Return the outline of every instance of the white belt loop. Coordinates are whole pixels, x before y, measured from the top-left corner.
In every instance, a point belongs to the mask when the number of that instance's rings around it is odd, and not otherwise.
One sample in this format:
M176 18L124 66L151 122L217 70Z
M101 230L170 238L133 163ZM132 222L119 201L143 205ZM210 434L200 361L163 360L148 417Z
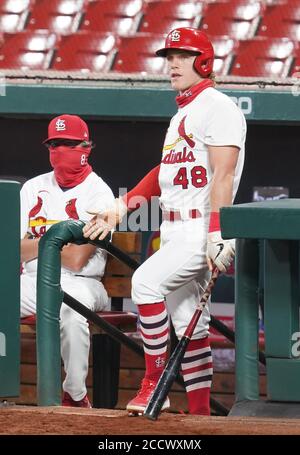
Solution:
M191 219L190 213L190 209L186 207L182 207L181 209L180 207L180 214L181 218L183 221L187 221L187 220Z

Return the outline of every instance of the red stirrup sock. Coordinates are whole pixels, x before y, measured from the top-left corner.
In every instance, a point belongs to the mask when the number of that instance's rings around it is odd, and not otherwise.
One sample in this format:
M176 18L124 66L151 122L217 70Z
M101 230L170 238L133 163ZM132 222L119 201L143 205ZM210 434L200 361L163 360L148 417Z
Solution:
M138 305L138 307L140 318L140 326L141 334L144 346L146 369L145 378L155 382L157 382L165 366L169 328L168 316L164 302L158 302L158 303Z
M182 369L182 373L187 394L189 411L190 414L205 415L210 415L210 392L213 372L211 350L208 338L207 337L202 339L191 340L188 345L184 358L181 365Z

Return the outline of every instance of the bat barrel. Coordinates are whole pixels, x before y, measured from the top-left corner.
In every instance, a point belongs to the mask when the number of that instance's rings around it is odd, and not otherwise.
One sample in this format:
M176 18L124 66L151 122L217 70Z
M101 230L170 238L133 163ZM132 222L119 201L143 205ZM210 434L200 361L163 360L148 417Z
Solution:
M177 345L166 366L158 382L154 391L144 412L144 414L148 419L152 420L156 420L165 401L170 390L172 385L176 378L188 343L189 343L190 339L184 336Z
M184 335L178 343L165 368L157 384L153 393L145 410L144 415L151 420L156 420L160 412L170 390L172 385L176 378L188 344L193 334L194 330L201 315L203 307L206 303L211 293L211 291L219 274L218 268L214 267L211 278L204 293L201 298L199 305L185 331Z

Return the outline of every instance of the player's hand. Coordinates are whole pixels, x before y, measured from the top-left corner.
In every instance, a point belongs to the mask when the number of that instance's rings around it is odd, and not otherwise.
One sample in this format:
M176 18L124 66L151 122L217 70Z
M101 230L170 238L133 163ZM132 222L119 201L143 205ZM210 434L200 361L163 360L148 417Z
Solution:
M113 207L109 210L105 212L98 213L92 208L88 209L86 212L95 216L87 223L83 229L83 236L92 240L99 238L99 240L103 240L108 234L112 230L121 222L124 215L127 211L127 207L122 199L117 198Z
M107 211L96 215L87 223L83 229L83 233L84 237L89 238L92 240L99 238L99 240L103 240L108 234L111 230L115 228L119 221L114 212L112 211ZM87 212L90 213L92 212Z
M222 272L225 272L230 265L234 257L235 253L235 239L226 240L222 239L220 230L214 232L208 233L207 242L207 261L209 269L212 270L214 265Z

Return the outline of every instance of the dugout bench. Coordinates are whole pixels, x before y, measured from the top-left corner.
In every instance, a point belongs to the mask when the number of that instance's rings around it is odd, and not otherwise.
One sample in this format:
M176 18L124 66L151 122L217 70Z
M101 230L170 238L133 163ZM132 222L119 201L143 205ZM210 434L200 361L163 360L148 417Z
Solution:
M300 417L300 356L296 348L299 337L299 310L300 298L299 275L300 204L300 199L285 199L280 200L257 202L232 206L221 209L221 228L223 238L236 238L235 318L236 340L236 403L229 415L248 415L278 417ZM260 256L261 251L263 255L265 348L267 383L267 400L264 402L259 399L258 339L259 315L258 300Z
M93 367L93 408L113 408L117 405L118 397L120 359L120 351L121 345L96 325L90 322L92 363ZM135 332L137 327L137 315L133 313L123 311L123 299L131 297L131 279L133 271L130 267L108 254L105 272L102 281L111 300L111 311L101 312L97 313L101 318L123 332ZM141 233L131 232L115 232L111 243L125 252L133 259L140 261L141 255ZM36 331L36 317L29 317L21 319L21 342L28 334L35 335Z

